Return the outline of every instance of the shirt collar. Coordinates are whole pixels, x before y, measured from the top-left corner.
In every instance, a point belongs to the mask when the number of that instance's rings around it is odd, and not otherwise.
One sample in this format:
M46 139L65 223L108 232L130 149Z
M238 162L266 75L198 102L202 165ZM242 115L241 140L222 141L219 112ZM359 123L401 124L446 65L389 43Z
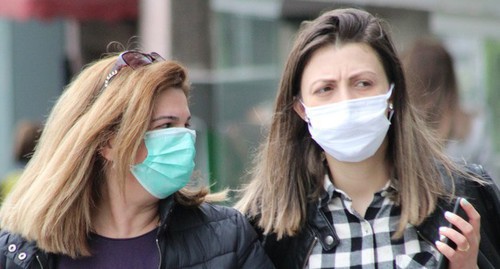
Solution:
M343 199L352 200L345 192L340 189L336 188L332 182L328 174L325 174L323 185L325 191L320 197L320 202L318 206L321 207L327 204L335 197L340 197ZM384 197L389 196L396 193L397 190L394 184L394 180L389 180L383 188L379 191L374 194Z

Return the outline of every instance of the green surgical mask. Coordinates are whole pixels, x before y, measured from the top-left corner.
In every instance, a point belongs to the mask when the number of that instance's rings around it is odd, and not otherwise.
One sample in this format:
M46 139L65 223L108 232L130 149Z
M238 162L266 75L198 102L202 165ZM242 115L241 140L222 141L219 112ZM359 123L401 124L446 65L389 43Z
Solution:
M163 199L184 187L189 182L194 168L195 146L196 135L195 131L185 128L166 128L168 129L155 130L146 132L144 140L148 153L146 159L141 163L132 166L131 172L143 187L151 194L159 199Z

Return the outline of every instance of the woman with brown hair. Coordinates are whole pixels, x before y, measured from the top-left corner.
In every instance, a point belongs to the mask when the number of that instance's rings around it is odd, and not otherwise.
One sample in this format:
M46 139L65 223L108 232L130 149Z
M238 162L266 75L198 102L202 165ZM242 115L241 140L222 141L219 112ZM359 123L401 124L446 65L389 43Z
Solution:
M188 99L190 88L185 69L176 62L165 60L155 53L148 54L137 51L125 51L118 56L108 57L86 67L68 87L55 105L48 119L34 155L16 186L7 197L0 211L0 269L19 268L226 268L274 268L258 242L255 232L242 214L233 209L209 204L204 202L220 200L220 195L207 195L207 189L187 185L193 172L195 151L195 131L190 129L190 114Z
M260 232L264 247L277 268L436 268L440 262L449 260L449 268L500 268L500 234L496 228L500 220L500 194L480 166L464 166L452 162L442 153L438 144L415 112L408 97L403 71L390 37L381 20L364 11L355 9L339 9L324 13L316 19L303 25L288 56L275 104L274 115L268 136L255 160L252 177L236 207L248 216ZM451 213L457 200L464 214Z
M402 56L402 61L408 86L408 93L418 111L426 122L442 141L445 152L451 157L459 160L463 159L469 162L482 164L500 187L500 179L496 170L493 140L490 133L487 114L481 108L467 109L461 104L459 87L454 66L453 57L443 44L436 38L426 37L415 40Z
M0 202L3 201L4 197L8 194L17 181L29 160L30 160L39 138L41 131L43 127L41 123L31 120L21 120L16 125L14 136L14 143L13 154L16 168L9 172L0 182Z

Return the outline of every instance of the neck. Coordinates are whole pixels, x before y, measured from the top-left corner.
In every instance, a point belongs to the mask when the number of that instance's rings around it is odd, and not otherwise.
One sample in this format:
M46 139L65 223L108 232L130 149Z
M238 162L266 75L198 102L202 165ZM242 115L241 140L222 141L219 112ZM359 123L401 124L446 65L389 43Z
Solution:
M363 216L366 209L373 199L373 194L380 190L388 183L390 176L390 166L386 160L386 141L382 145L373 156L363 161L355 163L345 162L340 162L327 154L326 156L330 172L332 177L331 180L335 187L345 192L353 200L353 205L358 212Z
M142 203L132 200L116 188L114 192L109 190L113 188L104 188L103 192L103 198L97 206L97 210L94 217L94 229L97 234L110 238L130 238L142 235L152 230L158 226L159 219L158 210L158 202L154 203Z

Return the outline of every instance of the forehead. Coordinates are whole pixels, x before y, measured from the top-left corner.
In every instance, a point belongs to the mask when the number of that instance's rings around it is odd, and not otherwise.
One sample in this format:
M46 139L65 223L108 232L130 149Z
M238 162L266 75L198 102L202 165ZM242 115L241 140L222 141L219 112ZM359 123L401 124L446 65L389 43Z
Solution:
M184 91L180 88L169 88L159 92L154 102L154 107L153 114L155 115L164 113L168 112L185 113L189 113L188 102L187 97Z
M342 68L346 69L359 68L370 68L384 71L382 63L377 52L370 46L364 43L348 43L344 44L332 44L321 47L313 52L305 67L304 72L311 68L324 66L326 68Z

